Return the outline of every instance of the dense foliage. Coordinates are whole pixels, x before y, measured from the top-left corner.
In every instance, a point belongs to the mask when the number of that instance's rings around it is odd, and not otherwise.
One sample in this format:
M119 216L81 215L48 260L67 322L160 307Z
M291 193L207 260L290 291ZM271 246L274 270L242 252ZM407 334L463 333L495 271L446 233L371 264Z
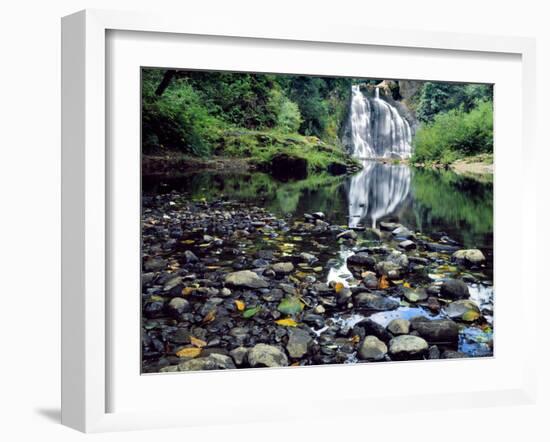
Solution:
M493 145L493 106L491 101L479 101L470 112L460 109L455 109L436 115L430 123L422 124L416 134L414 141L414 160L422 162L439 162L448 164L459 158L470 156L482 153L492 153Z
M481 84L466 84L426 82L421 89L417 102L416 107L417 118L422 122L431 122L437 114L454 110L462 110L468 112L472 110L476 105L478 101L487 101L492 100L492 86Z
M199 156L206 156L214 153L226 154L227 134L234 134L235 130L256 131L313 136L340 148L339 135L347 114L351 79L287 75L191 71L178 71L158 69L142 69L142 113L143 149L145 153L168 149Z

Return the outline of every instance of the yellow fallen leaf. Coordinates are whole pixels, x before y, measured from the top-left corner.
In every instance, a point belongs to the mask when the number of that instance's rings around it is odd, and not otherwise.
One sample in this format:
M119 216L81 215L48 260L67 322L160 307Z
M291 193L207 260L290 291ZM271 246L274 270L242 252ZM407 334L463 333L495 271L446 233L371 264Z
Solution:
M404 282L403 285L403 287L407 288L411 288L411 286L408 282Z
M211 310L210 310L204 318L203 323L208 323L213 321L216 317L216 308L215 308Z
M195 243L195 241L193 240L184 240L180 242L183 244L190 245Z
M349 340L354 344L355 344L359 343L361 339L359 335L355 335Z
M241 300L236 300L234 301L236 305L238 311L244 311L246 306L245 302Z
M477 311L473 310L469 310L462 315L462 320L470 322L477 320L480 316L480 315Z
M207 344L208 343L198 338L191 336L190 339L191 344L196 347L201 348L206 346Z
M298 325L297 322L290 318L284 318L286 319L282 319L275 321L275 323L282 326L295 327Z
M176 352L176 355L181 358L194 358L200 355L200 354L202 350L201 348L193 347L185 347Z
M387 278L384 274L383 276L381 276L378 282L378 288L381 289L385 289L389 288L389 283Z
M341 282L337 282L334 287L335 292L338 293L344 288L344 284Z
M184 287L182 291L182 295L186 296L191 294L195 289L194 287Z

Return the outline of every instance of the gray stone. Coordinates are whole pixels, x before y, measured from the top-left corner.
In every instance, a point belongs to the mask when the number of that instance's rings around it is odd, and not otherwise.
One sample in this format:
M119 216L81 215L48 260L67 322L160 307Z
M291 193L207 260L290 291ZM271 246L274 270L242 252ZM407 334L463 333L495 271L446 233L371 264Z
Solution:
M398 244L400 248L404 249L405 250L411 250L416 248L417 247L415 243L413 241L409 240L404 240L406 241L403 241Z
M446 298L454 300L461 299L466 299L470 296L468 287L463 281L455 279L448 279L442 282L440 289L440 297Z
M404 319L394 319L387 324L387 329L394 335L405 335L409 333L410 329L410 323L408 320Z
M360 346L358 350L358 355L360 359L365 360L378 361L383 359L386 354L388 350L387 345L375 336L370 335L365 337Z
M373 269L377 261L371 256L364 252L360 252L355 254L348 257L346 261L348 265L365 267L369 269Z
M199 259L192 251L188 250L187 250L185 251L184 252L184 258L186 263L194 263L199 261Z
M288 359L285 353L278 347L260 343L251 348L248 353L248 361L250 366L254 368L257 367L279 367L288 366Z
M248 348L241 346L234 349L229 352L234 361L237 366L241 366L245 363L247 354L248 354Z
M163 289L164 292L167 292L171 290L176 287L183 282L183 278L180 276L176 276L171 278L164 284Z
M268 283L263 279L253 272L249 270L243 270L241 271L233 272L228 274L225 279L225 283L236 287L259 288L264 288L268 287Z
M205 357L194 358L178 364L179 371L191 371L206 370L229 369L235 369L236 367L232 360L229 356L213 353Z
M424 301L428 299L428 295L424 288L414 288L416 289L408 288L403 288L403 292L404 296L407 300L407 301L415 303Z
M377 289L378 287L378 279L375 273L370 271L366 272L363 277L363 283L367 289Z
M459 326L454 321L447 319L439 319L433 320L423 317L416 317L410 320L412 329L425 339L432 343L456 343L458 339Z
M356 307L371 310L382 311L391 310L395 309L399 307L399 303L397 300L375 293L362 292L355 296L355 303Z
M471 322L477 320L481 314L480 310L476 303L470 300L459 300L451 303L445 308L445 312L450 318L455 319L459 319L467 322Z
M308 332L300 328L296 328L289 331L289 339L286 347L289 354L291 358L300 358L304 356L308 351L308 347L312 341L312 339Z
M353 240L357 239L357 234L354 230L348 229L350 230L346 230L340 233L335 237L338 239L353 239Z
M404 226L400 226L398 227L392 231L392 235L393 235L398 238L409 239L414 237L414 234Z
M390 222L381 222L380 225L381 230L392 231L399 227L401 227L401 224Z
M301 260L307 262L308 264L312 264L319 260L317 258L317 257L309 253L303 252L299 255L301 259Z
M286 274L291 273L294 269L294 265L290 262L282 262L274 264L273 264L271 268L275 273L280 274Z
M464 250L459 250L453 253L452 258L458 261L467 265L479 265L485 262L486 259L484 255L480 250L476 249L462 249Z
M174 317L179 318L183 314L188 312L191 310L191 306L189 302L185 299L180 297L174 297L169 301L167 308L169 313Z
M390 341L389 350L391 355L397 358L422 356L428 349L428 343L423 338L410 335L401 335L394 338Z

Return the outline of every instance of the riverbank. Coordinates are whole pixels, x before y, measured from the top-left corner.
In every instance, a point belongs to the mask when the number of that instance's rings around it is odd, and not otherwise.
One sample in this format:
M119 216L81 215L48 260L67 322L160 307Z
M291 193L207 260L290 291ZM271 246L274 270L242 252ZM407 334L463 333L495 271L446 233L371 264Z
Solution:
M183 193L173 191L163 195L152 195L143 197L143 265L142 282L143 372L156 372L289 366L483 356L492 356L492 261L479 250L463 250L456 241L443 234L431 237L394 222L380 222L375 229L365 227L352 229L331 222L330 215L320 212L297 214L283 219L254 204L225 199L193 201Z
M142 155L142 173L147 175L170 172L174 173L192 170L261 170L283 179L302 179L311 174L327 172L334 175L338 175L355 172L361 169L361 164L347 153L340 147L330 145L313 136L306 137L296 134L286 134L273 131L231 131L223 133L218 142L219 146L212 156L194 156L171 150L159 150L155 152Z

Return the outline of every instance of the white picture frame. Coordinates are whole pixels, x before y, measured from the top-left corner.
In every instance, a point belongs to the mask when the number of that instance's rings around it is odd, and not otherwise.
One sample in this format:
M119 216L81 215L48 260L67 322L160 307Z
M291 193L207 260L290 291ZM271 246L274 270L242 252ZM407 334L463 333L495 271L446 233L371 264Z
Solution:
M522 202L521 221L536 220L534 184L534 120L532 103L535 99L535 45L533 39L408 31L391 32L362 26L334 25L329 26L258 23L233 21L213 22L207 17L176 17L94 10L87 10L62 18L62 382L62 424L87 432L209 424L209 417L204 415L206 404L171 412L141 405L134 410L113 408L109 398L115 387L113 379L113 321L117 320L111 310L109 266L114 259L110 245L116 239L111 236L120 230L114 229L112 181L118 170L108 146L115 138L106 125L113 116L109 107L110 82L109 58L120 54L109 50L108 33L138 33L145 38L175 39L187 36L214 37L219 41L234 39L261 42L288 47L294 45L336 45L338 50L352 50L365 47L402 51L427 50L435 58L449 54L469 54L480 62L487 53L513 57L519 65L521 81L521 120L517 134L521 149L514 158L521 162L523 185L515 191ZM308 415L323 416L328 413L328 405L338 400L341 414L361 414L407 408L413 401L417 409L434 409L487 405L533 403L535 395L535 358L528 358L512 368L514 375L497 380L487 389L461 387L456 391L428 392L422 395L413 389L375 394L376 401L359 388L353 396L334 391L323 398L313 396L305 402L289 404L273 399L272 404L258 402L259 398L232 400L231 407L216 413L216 422L257 421ZM342 367L315 367L304 370L246 370L238 373L199 374L192 382L213 385L222 397L226 376L239 376L238 380L258 387L271 384L272 391L277 392L277 380L305 382L320 370L328 378ZM520 310L536 302L535 279L522 277ZM369 364L370 373L391 370L393 375L416 370L417 362L393 364ZM147 388L164 391L182 375L147 377ZM520 273L527 274L526 257L532 254L534 246L527 241L520 242L516 249L522 263ZM497 170L503 170L495 188L498 195L500 186L505 191L506 155L497 153ZM478 370L470 361L445 361L450 370ZM360 376L365 366L353 368L349 379ZM496 115L504 113L506 103L496 101ZM525 223L520 223L519 233L525 239ZM508 336L502 320L503 331L496 331L496 335ZM498 264L505 270L506 262L504 255ZM525 333L534 333L535 327L531 319L532 328ZM138 366L131 377L139 376ZM494 360L499 361L498 351Z

